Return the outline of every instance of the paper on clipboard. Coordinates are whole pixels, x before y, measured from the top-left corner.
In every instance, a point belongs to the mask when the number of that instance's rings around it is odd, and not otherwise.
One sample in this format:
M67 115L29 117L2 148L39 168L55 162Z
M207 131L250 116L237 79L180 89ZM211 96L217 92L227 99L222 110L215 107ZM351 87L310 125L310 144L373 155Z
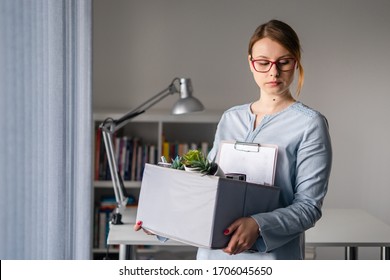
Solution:
M277 151L278 149L276 145L243 142L221 141L217 158L217 162L224 173L241 173L246 175L246 181L248 182L273 186L274 184L275 171L277 158Z

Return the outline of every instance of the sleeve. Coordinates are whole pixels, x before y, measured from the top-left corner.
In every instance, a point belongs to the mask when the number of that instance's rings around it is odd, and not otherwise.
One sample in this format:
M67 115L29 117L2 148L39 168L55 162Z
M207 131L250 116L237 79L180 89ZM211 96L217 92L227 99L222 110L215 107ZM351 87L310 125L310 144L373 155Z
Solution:
M284 208L280 208L268 213L260 213L252 216L259 225L261 232L261 236L256 242L256 246L260 252L268 252L281 246L296 238L305 231L315 225L316 221L320 219L323 200L327 192L329 178L331 169L332 153L331 142L326 119L322 116L318 116L312 121L303 134L302 139L298 145L296 155L295 175L293 179L293 199L292 204Z

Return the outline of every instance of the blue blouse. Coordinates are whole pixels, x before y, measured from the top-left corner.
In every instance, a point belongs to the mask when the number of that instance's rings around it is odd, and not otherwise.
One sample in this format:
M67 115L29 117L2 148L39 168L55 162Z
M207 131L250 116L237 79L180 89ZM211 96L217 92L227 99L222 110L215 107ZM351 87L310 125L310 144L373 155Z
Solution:
M266 115L258 126L253 130L256 117L251 111L250 104L236 106L224 112L218 125L212 150L208 154L209 159L215 159L217 155L220 141L227 140L273 144L278 145L278 150L275 180L275 185L281 188L279 203L279 208L271 212L265 213L259 213L252 216L258 224L261 231L261 235L256 242L258 252L252 253L246 252L231 256L220 250L213 250L202 248L198 249L197 259L304 259L304 232L315 225L316 221L320 219L323 201L327 191L332 159L331 141L326 118L318 112L299 102L295 102L283 111L273 115Z

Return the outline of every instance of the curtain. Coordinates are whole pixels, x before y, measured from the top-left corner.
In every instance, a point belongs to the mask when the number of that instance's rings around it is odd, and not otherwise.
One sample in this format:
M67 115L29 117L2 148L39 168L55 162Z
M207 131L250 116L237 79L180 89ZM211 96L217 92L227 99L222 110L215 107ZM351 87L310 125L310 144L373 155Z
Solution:
M91 42L91 10L92 0L0 0L0 172L0 259L87 259L91 258L92 214L92 147Z

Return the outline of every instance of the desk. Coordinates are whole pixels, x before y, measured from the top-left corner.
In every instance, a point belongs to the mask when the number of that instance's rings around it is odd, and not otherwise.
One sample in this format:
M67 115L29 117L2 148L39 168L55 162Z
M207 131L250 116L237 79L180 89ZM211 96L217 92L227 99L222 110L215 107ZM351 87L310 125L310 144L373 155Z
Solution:
M390 226L384 223L366 212L356 209L323 209L323 216L317 223L314 228L309 229L306 233L306 245L316 247L345 247L345 259L358 259L358 247L376 247L381 248L381 259L390 260ZM120 244L119 259L135 259L136 255L135 249L135 245L184 246L185 244L172 240L162 243L154 236L146 235L143 231L135 232L133 229L136 217L136 208L129 208L123 213L122 220L124 225L110 225L110 230L107 241L109 245Z
M323 217L316 223L315 227L308 230L305 235L306 241L306 245L317 247L345 247L345 259L358 259L358 247L376 247L380 248L381 259L390 260L390 226L364 211L356 209L323 209Z
M183 246L187 245L180 242L169 240L165 242L160 242L155 236L146 234L141 230L137 232L133 229L135 224L136 216L136 208L127 208L122 215L122 225L116 225L110 224L110 228L107 241L108 245L119 245L119 259L123 260L126 259L136 259L136 245L147 245L170 246Z

